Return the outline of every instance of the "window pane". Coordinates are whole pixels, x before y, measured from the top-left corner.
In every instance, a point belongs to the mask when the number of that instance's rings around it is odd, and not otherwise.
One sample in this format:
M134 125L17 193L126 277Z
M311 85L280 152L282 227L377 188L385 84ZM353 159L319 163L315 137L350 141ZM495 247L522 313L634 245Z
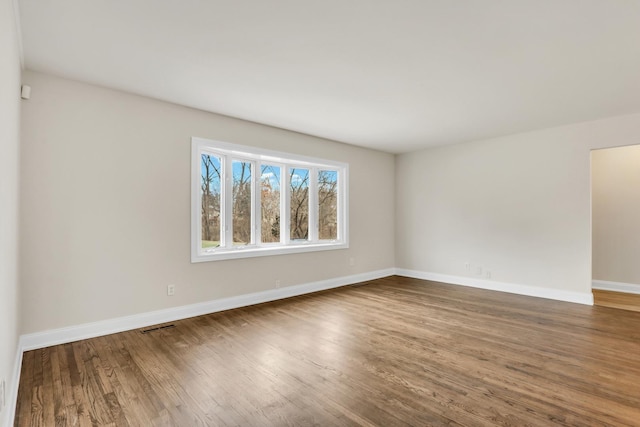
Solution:
M300 168L291 168L290 173L290 240L308 240L309 212L309 170Z
M262 243L269 243L280 242L280 205L281 201L280 196L280 182L281 168L277 166L267 165L261 165L261 172L260 184L261 196L261 239Z
M221 175L221 161L219 157L206 154L201 154L201 188L202 210L201 230L202 249L219 246L220 240L220 226L221 214L220 205L221 183L220 179Z
M232 197L233 235L233 245L245 245L251 243L251 166L251 162L239 161L233 160L232 165L233 184Z
M318 171L318 208L319 240L337 240L337 227L338 225L337 214L338 192L337 194L338 175L337 171L325 170Z

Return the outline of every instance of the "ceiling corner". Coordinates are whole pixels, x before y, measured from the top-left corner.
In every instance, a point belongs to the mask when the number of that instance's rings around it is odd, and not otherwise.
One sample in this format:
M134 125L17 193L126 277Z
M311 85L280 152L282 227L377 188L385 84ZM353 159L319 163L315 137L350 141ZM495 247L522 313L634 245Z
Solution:
M12 0L13 6L13 11L15 23L16 35L17 44L19 57L21 68L23 71L25 68L24 53L22 37L21 19L20 18L19 0Z

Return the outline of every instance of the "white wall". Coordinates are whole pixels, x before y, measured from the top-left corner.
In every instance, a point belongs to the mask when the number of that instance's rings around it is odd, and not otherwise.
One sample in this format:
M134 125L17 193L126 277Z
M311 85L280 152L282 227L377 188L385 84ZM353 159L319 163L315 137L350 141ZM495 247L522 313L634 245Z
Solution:
M394 212L393 199L394 159L392 155L311 137L38 73L25 72L23 81L32 86L31 100L22 104L22 177L21 277L23 292L23 334L272 289L276 279L289 286L394 267ZM342 250L190 264L190 139L197 136L342 161L350 163L350 249ZM176 284L176 296L166 297L167 284ZM356 257L356 266L349 267L349 257Z
M607 281L640 285L640 263L638 259L640 252L640 145L592 151L592 195L593 217L593 279Z
M13 376L19 327L18 320L18 183L19 176L18 169L20 107L20 67L17 37L12 0L0 0L0 7L0 380L6 380L6 398L11 398L12 392L17 386L13 381ZM0 425L8 425L11 414L6 405L0 413Z
M397 267L418 271L462 277L475 278L475 266L481 266L492 271L488 282L542 288L585 294L590 293L591 282L590 149L640 143L640 114L577 124L470 143L440 147L398 156L396 162L396 215ZM467 261L471 262L471 272L464 268Z

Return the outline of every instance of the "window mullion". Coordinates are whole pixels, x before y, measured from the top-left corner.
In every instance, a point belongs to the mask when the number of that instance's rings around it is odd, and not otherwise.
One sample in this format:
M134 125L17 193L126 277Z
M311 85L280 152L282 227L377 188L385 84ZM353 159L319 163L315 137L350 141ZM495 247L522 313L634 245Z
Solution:
M203 196L201 179L202 173L201 166L203 151L200 147L196 152L196 156L193 160L192 169L192 192L192 201L196 203L196 208L195 212L197 216L195 223L197 227L196 234L196 249L198 254L202 254L202 235L203 231L202 216L202 200Z
M228 156L224 156L224 187L225 191L224 196L224 248L233 248L233 180L232 157L227 155Z
M290 199L291 195L290 188L290 165L283 165L284 172L281 180L282 184L281 193L281 211L280 220L281 228L280 232L281 242L285 245L290 245Z
M344 239L346 229L345 224L345 215L344 208L346 205L346 189L344 184L346 179L345 170L341 169L338 172L338 186L337 209L337 220L338 224L337 231L337 241L343 241Z
M318 228L318 182L318 169L313 167L309 169L310 178L309 176L309 242L317 242L319 237Z
M258 245L262 244L262 239L261 235L262 229L262 185L261 187L262 179L262 162L254 162L254 173L252 177L252 183L253 187L252 192L253 199L252 216L252 229L253 231L252 236L253 244Z

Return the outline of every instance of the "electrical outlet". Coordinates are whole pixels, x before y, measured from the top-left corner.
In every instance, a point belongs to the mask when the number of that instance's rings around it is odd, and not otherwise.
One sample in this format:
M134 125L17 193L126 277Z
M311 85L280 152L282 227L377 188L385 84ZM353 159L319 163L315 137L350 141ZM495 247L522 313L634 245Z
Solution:
M275 282L275 286L276 288L280 288L281 284L281 281L280 280L276 280Z
M349 265L351 266L355 266L356 262L355 257L350 257L349 260Z
M464 267L466 271L470 271L471 266L470 263L471 262L465 262Z
M167 288L167 295L170 296L174 296L175 294L175 285L168 285Z
M487 270L485 272L485 277L488 279L492 278L491 277L491 272Z

